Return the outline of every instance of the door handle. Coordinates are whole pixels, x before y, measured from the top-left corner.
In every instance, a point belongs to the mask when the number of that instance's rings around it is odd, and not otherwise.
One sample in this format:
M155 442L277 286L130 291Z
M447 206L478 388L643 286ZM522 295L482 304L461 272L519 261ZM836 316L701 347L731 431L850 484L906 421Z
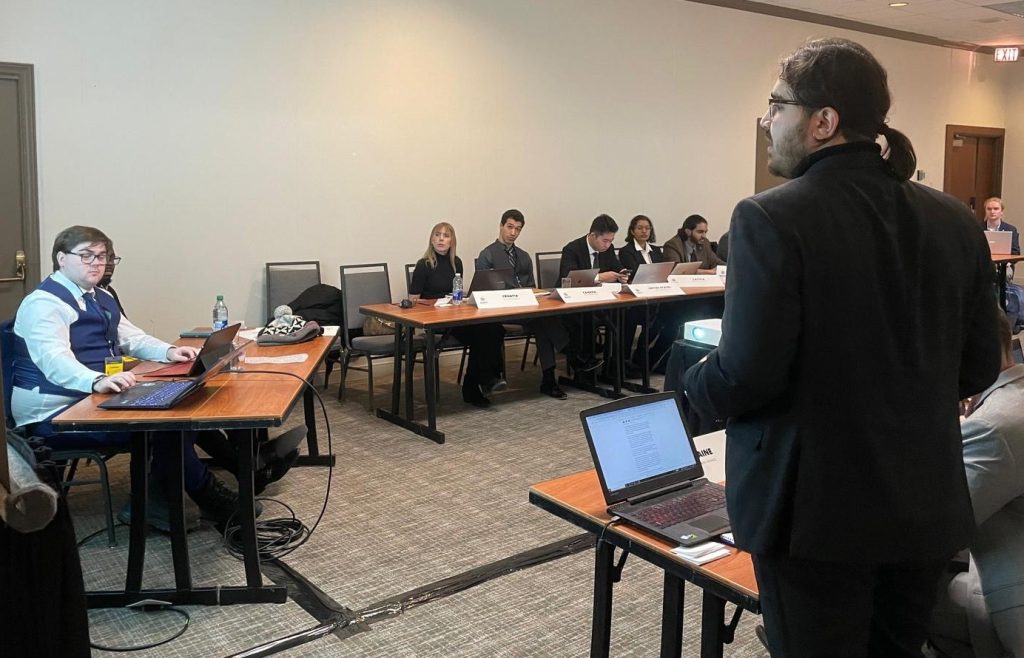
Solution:
M26 277L26 257L24 251L20 250L17 250L15 255L16 271L16 276L8 278L0 278L0 283L4 283L24 281Z

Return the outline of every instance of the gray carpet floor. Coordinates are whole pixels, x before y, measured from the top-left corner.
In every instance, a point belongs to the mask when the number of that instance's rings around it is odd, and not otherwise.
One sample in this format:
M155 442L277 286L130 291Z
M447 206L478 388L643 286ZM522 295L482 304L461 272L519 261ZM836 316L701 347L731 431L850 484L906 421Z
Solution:
M354 610L525 551L579 535L579 529L528 504L529 485L592 466L577 412L605 401L592 394L569 390L569 400L559 401L537 395L539 369L518 370L519 345L511 344L508 351L511 390L494 397L491 409L481 410L463 405L455 380L459 354L443 356L440 428L448 438L442 446L373 417L367 410L366 375L350 371L345 402L337 402L337 374L324 396L337 462L325 515L309 542L284 560L343 607ZM555 657L588 655L592 598L593 549L502 576L456 594L414 606L395 616L373 620L363 631L330 635L281 654L291 656L520 656ZM319 624L291 599L286 604L187 608L193 619L186 633L166 646L130 654L140 656L228 656ZM614 593L612 656L653 656L659 649L662 572L632 556ZM93 642L108 646L140 645L173 634L182 621L173 613L95 610L89 612ZM244 584L242 564L226 552L216 531L206 526L189 535L194 584ZM263 494L289 504L308 525L314 523L323 503L328 473L327 468L296 468ZM127 528L119 527L119 545L109 549L102 534L82 545L81 557L87 590L122 587L127 557ZM74 487L69 499L79 538L104 527L96 487ZM145 587L172 586L169 540L151 533L147 546ZM726 656L767 657L752 631L759 618L744 612L734 643L726 647ZM684 627L687 655L695 655L699 634L700 590L687 585ZM115 506L128 499L127 456L111 461ZM389 392L390 368L375 367L377 403L383 405ZM268 501L263 518L285 516L285 510ZM327 430L318 410L321 451L328 450ZM96 656L126 655L94 650ZM301 409L290 421L300 423Z

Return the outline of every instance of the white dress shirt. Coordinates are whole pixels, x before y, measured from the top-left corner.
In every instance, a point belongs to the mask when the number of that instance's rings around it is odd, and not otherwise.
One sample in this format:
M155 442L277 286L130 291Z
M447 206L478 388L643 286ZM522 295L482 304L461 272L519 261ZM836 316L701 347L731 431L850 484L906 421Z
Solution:
M23 300L18 310L14 327L15 334L24 339L31 359L50 383L72 390L89 393L98 374L78 361L72 350L70 340L70 325L78 319L78 314L62 300L49 292L37 289ZM40 422L58 410L75 402L75 398L58 395L40 393L38 388L26 389L15 387L12 392L11 411L17 426ZM118 342L124 354L151 361L166 361L170 344L150 336L133 324L122 313L117 332ZM67 289L77 299L80 310L86 309L82 295L87 292L58 271L49 277ZM100 288L94 288L96 295L111 295Z
M631 241L631 243L636 250L640 253L644 261L648 264L652 264L652 250L649 242L645 243L642 249L635 241Z

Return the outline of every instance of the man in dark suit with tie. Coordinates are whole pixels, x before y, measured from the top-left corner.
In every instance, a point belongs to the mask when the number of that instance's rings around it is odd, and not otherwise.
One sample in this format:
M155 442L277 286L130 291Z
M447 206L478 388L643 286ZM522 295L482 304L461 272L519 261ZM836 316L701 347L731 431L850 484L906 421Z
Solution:
M559 278L566 278L571 271L578 270L599 269L595 283L627 283L629 273L623 270L612 246L618 227L614 219L605 213L594 218L587 234L568 243L562 249L559 268ZM579 315L567 315L565 319L566 328L569 334L569 343L566 349L570 362L576 371L593 371L602 363L594 357L593 325L589 320L585 322Z
M866 49L843 38L809 42L784 59L761 124L769 138L769 170L792 181L739 202L733 214L730 232L732 258L726 292L722 339L717 349L687 372L684 386L691 403L703 413L727 420L727 504L737 545L752 554L768 641L773 656L919 656L939 579L950 557L967 545L974 525L960 442L957 401L989 387L999 372L1000 354L989 252L969 210L955 198L909 181L917 162L908 138L885 123L890 104L886 71ZM875 142L879 133L886 138L886 159Z

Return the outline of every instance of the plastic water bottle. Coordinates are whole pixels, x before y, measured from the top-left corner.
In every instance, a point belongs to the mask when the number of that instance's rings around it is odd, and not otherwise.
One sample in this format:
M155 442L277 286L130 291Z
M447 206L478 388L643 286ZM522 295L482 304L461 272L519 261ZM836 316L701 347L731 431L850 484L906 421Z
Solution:
M462 275L458 273L454 276L452 290L452 304L457 305L462 305L464 295L463 280Z
M223 295L217 295L215 304L212 310L212 327L214 331L226 328L228 324L228 309L223 300Z

